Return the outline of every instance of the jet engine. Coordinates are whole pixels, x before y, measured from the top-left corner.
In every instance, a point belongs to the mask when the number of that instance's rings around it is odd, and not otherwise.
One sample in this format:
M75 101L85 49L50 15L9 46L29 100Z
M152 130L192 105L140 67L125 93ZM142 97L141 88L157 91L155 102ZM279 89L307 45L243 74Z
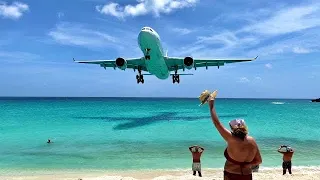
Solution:
M184 60L184 65L187 69L191 69L193 67L194 61L192 57L185 57Z
M124 70L127 68L127 61L124 59L120 57L118 59L117 57L115 64L116 62L116 65L119 69Z

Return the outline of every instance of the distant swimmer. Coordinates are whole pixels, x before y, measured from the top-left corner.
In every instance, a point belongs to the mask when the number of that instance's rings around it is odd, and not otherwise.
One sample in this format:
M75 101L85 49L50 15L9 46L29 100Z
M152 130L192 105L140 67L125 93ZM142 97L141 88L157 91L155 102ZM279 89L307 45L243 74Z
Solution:
M47 143L51 143L51 141L52 140L48 139Z
M282 165L283 171L283 175L287 174L286 173L287 168L290 175L291 173L292 175L291 167L292 169L292 162L291 162L294 152L294 151L291 147L286 145L283 145L279 147L278 152L283 154L283 161Z
M198 171L199 178L200 177L202 177L201 170L201 163L200 159L202 154L204 150L205 149L199 146L195 145L190 147L189 148L190 152L191 151L193 159L192 167L193 175L196 176L196 171Z
M206 90L202 93L199 97L201 104L208 103L211 116L213 124L227 144L224 154L226 161L224 167L224 180L252 180L252 167L256 166L262 163L262 160L258 146L254 138L248 135L248 129L246 124L243 119L235 119L230 121L229 124L231 131L226 128L220 121L216 112L215 107L215 98L217 94L217 90L212 93Z

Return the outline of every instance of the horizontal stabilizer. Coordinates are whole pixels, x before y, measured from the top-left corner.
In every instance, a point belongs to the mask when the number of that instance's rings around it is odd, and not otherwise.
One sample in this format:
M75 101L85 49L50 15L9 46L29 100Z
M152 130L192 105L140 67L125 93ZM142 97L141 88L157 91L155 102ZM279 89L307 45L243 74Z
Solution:
M192 74L169 74L172 75L194 75Z

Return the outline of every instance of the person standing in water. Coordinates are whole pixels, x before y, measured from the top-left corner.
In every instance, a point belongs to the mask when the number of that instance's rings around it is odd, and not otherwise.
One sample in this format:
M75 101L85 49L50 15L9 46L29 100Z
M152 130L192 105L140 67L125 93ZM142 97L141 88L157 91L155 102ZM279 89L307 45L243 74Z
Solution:
M194 146L190 146L189 149L192 154L193 161L192 166L193 175L195 176L197 171L198 171L199 178L200 177L202 177L201 170L201 163L200 159L202 154L204 150L205 149L199 146L195 145Z
M222 123L220 122L215 109L215 98L217 94L217 90L216 92L211 93L207 99L212 120L214 125L220 134L227 143L227 146L224 153L226 160L224 167L224 180L252 180L252 171L251 167L256 166L262 163L262 160L258 146L254 138L248 135L248 130L244 120L242 119L235 119L229 122L229 124L231 131L224 127ZM208 93L203 93L199 96L207 96Z
M279 153L283 154L283 161L282 165L283 171L283 175L287 174L286 173L287 168L290 175L291 173L292 175L291 167L292 169L292 162L291 162L294 152L294 150L289 146L288 146L282 145L284 146L280 146L280 148L278 150Z

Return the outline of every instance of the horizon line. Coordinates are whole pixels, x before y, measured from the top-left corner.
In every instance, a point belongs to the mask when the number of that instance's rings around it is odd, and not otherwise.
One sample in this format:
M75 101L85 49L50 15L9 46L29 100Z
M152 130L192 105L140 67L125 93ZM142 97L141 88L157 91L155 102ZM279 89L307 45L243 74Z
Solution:
M166 96L161 97L157 97L135 96L0 96L0 98L147 98L166 99L198 99L198 97L164 97ZM316 98L296 98L272 97L232 97L218 97L215 99L286 99L291 100L289 99L296 100L305 100L318 99Z

